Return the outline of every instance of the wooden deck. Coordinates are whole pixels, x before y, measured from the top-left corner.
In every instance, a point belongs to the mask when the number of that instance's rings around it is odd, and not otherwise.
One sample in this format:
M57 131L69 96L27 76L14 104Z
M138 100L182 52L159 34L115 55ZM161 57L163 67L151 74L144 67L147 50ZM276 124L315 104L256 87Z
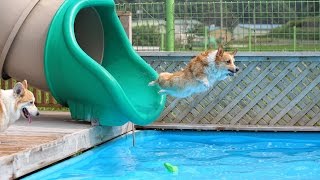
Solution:
M69 113L52 113L42 112L39 118L33 118L33 122L30 124L24 119L19 120L13 125L8 128L6 132L0 133L0 179L13 179L17 178L58 161L74 154L92 147L132 130L130 125L127 124L120 127L105 127L97 126L93 127L90 123L77 122L72 120Z

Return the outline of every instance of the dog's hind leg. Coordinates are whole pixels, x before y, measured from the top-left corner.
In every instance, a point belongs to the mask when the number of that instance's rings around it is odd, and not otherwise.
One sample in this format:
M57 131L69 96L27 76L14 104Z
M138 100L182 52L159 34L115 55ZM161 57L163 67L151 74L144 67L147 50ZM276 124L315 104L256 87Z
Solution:
M153 86L157 84L157 81L152 81L147 85L149 86Z

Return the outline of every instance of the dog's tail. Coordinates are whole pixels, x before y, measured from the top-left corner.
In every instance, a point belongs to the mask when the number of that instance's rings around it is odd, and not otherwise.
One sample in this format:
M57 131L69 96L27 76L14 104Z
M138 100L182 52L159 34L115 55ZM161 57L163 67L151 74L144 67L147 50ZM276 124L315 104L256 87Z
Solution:
M152 81L147 85L149 86L153 86L157 84L158 84L158 79L153 81Z

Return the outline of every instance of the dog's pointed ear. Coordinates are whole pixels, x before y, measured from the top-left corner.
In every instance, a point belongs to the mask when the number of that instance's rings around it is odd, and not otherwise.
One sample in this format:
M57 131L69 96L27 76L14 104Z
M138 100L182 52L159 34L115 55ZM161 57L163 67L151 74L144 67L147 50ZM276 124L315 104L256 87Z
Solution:
M23 80L22 83L25 89L29 88L28 87L27 80Z
M223 56L224 51L222 46L221 45L218 47L218 51L216 55L216 56L221 57Z
M206 50L204 53L205 56L209 56L207 55L213 50Z
M236 48L231 54L234 56L235 56L238 51Z
M24 90L24 86L21 82L17 82L19 83L16 83L13 89L14 94L17 96L22 96L24 94L25 88Z

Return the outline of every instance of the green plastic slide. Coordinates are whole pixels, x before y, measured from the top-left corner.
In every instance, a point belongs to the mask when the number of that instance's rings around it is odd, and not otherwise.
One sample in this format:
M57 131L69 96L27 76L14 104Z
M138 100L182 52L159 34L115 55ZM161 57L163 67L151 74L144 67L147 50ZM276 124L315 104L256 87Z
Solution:
M136 53L130 43L115 11L115 6L113 0L66 0L56 13L49 28L46 42L44 63L46 79L51 92L58 102L69 107L73 118L80 120L98 120L101 125L110 126L122 125L129 121L139 125L145 125L151 123L156 120L164 108L166 97L158 94L159 87L149 87L148 83L157 78L158 74Z

